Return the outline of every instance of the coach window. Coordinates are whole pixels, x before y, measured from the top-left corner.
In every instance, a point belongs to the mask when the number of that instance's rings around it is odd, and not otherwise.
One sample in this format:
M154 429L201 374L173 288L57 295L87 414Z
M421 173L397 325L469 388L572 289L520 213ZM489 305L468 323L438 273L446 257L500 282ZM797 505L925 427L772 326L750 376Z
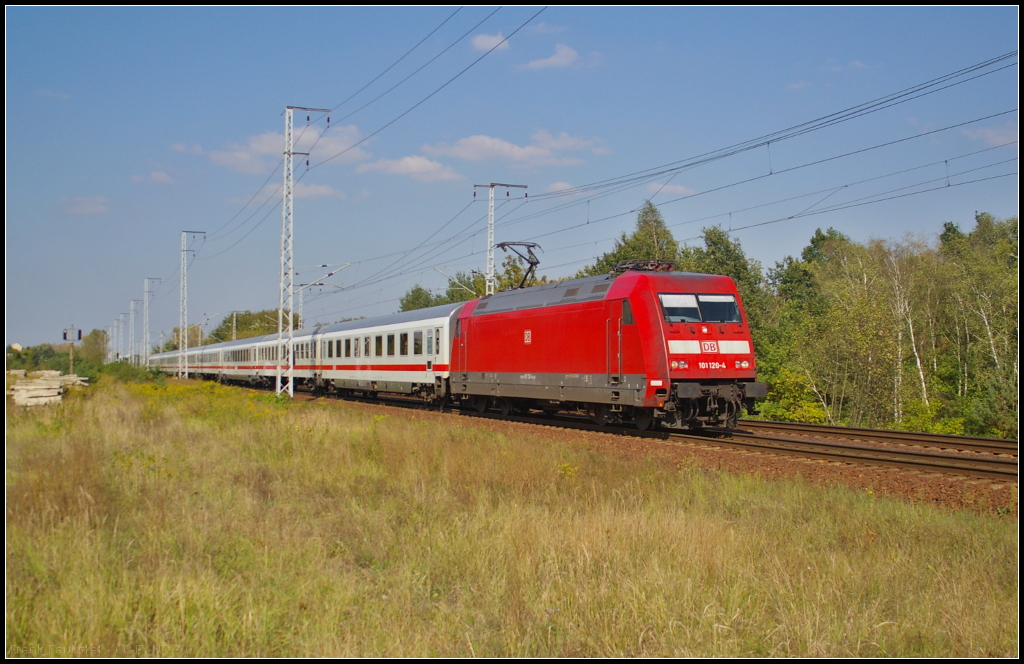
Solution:
M387 355L391 356L395 355L395 334L391 334L387 336Z
M433 330L427 330L426 345L426 354L431 355L433 351Z
M403 356L408 356L408 333L401 333L399 336L399 354Z
M334 357L334 341L326 341L327 349L327 357L332 358Z
M419 355L423 354L423 335L422 331L414 331L413 336L413 355Z
M344 341L345 353L344 357L351 357L351 339L345 339ZM339 345L341 342L339 339Z
M364 337L364 357L370 357L371 355L370 341L370 337Z
M375 356L380 357L384 355L383 348L383 336L377 335L375 338Z
M634 321L629 300L624 300L622 306L622 320L623 324L633 324Z

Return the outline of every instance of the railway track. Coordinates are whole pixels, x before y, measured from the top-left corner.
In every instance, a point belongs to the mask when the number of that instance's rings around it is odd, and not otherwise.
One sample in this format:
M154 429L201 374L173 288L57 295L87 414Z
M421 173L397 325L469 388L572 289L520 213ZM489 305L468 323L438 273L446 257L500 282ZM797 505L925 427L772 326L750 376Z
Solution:
M1016 456L1001 454L964 454L915 449L897 446L869 445L827 440L813 440L761 435L736 430L726 437L714 439L714 444L757 450L780 454L838 462L891 467L914 471L935 472L1014 482L1018 481L1018 464Z
M764 435L735 430L708 430L700 435L663 431L638 431L633 428L595 425L582 418L560 415L553 417L528 417L518 416L504 417L491 413L462 412L466 416L513 421L523 423L618 434L673 443L686 443L714 447L724 447L851 464L889 467L918 472L941 473L1014 482L1019 478L1015 442L1012 457L1002 445L998 454L963 453L915 449L902 445L883 446L877 443L885 439L884 432L877 432L873 445L868 445L830 440L813 440Z
M514 422L552 428L561 428L615 434L661 441L667 444L685 444L734 449L842 463L897 468L912 472L941 473L1017 483L1018 477L1017 442L989 439L836 427L742 420L739 430L708 429L699 433L680 433L661 430L641 431L626 426L603 426L592 423L586 417L562 413L553 416L535 415L502 416L498 413L454 410L460 416ZM423 402L406 399L355 399L365 403L436 410L437 406L426 406ZM753 430L784 432L786 436L758 434Z
M896 444L916 447L995 454L1006 454L1017 456L1018 450L1018 441L976 437L848 427L754 420L740 420L739 425L742 430L818 439L832 439L882 443L890 445Z

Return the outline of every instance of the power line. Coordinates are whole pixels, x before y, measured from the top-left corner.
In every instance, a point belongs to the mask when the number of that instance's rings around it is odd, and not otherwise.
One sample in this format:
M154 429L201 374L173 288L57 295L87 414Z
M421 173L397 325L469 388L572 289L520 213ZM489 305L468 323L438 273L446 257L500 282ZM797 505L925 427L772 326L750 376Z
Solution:
M1014 108L1009 110L959 123L933 130L855 150L784 169L744 179L695 193L682 196L658 203L662 206L720 191L734 187L836 160L942 132L1018 111ZM630 210L581 224L577 224L536 237L542 237L635 213L638 207ZM520 223L582 203L582 201L577 201L571 204L567 203L550 210L540 211L509 222L505 226ZM591 197L597 198L616 191Z
M494 46L446 82L408 109L372 133L346 149L312 166L310 171L339 157L378 134L417 108L459 78L495 50L503 45L529 23L548 8L544 7L528 19Z
M386 74L420 46L453 18L463 7L459 7L435 28L415 45L399 58L358 90L332 109L336 110L352 99ZM277 164L266 180L242 207L239 211L220 227L211 233L211 239L217 239L216 235L243 212L270 181L283 163L283 158ZM248 222L258 211L250 215L238 228ZM314 143L314 147L323 135L322 133ZM234 232L235 228L227 234ZM492 16L494 11L488 17Z
M1005 54L861 104L781 130L682 160L573 188L569 193L553 192L537 195L537 199L558 197L613 186L637 180L645 181L682 169L690 168L798 136L901 104L1017 65L1016 62L940 87L936 87L944 83L991 66L1017 55L1017 50Z
M920 191L891 196L879 199L834 206L826 209L795 215L735 228L733 232L767 225L798 218L817 215L840 210L917 195L954 187L1018 175L1017 171L953 184L948 184ZM683 240L685 242L699 238L700 236Z
M358 90L343 101L331 109L331 113L335 111L362 92L396 66L432 36L460 12L463 7L459 7L439 25L414 46L388 67ZM403 83L409 78L423 68L423 66L411 75L353 113L357 112L386 94ZM328 126L317 138L310 148L310 153L330 127ZM461 40L460 38L429 62L427 64L433 61ZM352 115L351 113L338 121L344 120ZM499 10L496 10L486 17L489 18ZM305 128L298 138L301 138L305 131ZM477 24L474 29L481 24Z

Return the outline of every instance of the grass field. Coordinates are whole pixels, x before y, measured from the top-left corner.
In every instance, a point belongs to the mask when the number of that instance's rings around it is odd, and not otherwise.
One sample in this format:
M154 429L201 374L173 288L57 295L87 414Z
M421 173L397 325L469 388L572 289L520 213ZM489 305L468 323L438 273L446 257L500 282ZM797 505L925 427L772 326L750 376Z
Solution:
M547 433L514 440L462 420L445 424L375 414L353 404L286 403L266 395L201 383L123 384L109 380L53 409L7 409L6 655L49 654L243 656L986 656L1018 656L1018 526L1015 519L939 511L855 492L608 458L566 447Z

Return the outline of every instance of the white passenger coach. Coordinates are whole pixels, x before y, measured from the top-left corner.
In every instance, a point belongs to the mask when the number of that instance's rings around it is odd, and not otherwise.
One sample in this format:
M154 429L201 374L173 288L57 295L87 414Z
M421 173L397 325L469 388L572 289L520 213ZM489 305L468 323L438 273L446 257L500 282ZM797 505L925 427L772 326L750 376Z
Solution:
M379 391L417 395L426 398L443 395L448 376L452 333L463 302L373 318L350 321L294 331L293 338L295 384L326 390L333 388L342 394L353 392L373 394ZM188 375L213 380L269 386L275 385L280 351L276 334L201 346L187 351ZM181 352L176 350L152 355L149 366L168 374L177 374Z

